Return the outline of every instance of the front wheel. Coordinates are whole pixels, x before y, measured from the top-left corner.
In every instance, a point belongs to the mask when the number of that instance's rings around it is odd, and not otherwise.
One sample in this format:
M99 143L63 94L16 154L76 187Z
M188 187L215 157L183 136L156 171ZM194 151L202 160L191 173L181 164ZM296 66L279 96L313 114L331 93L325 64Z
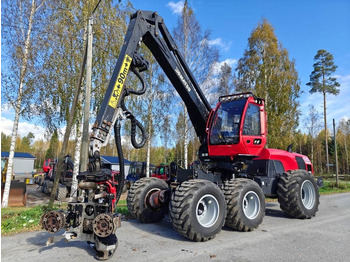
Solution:
M316 215L317 210L318 212L319 200L319 193L316 180L315 181L314 177L304 170L293 170L282 174L278 182L278 188L277 192L278 196L278 200L280 204L281 209L287 214L295 218L308 219Z
M227 214L226 221L225 225L236 230L245 232L254 230L256 228L262 223L265 213L265 197L261 188L255 181L248 179L240 178L225 181L224 186L224 191L225 197L227 204Z
M127 202L128 210L132 216L138 219L142 222L149 223L153 223L158 222L163 219L167 210L167 205L163 204L158 208L155 209L148 205L148 201L151 195L156 192L167 189L168 185L162 180L155 178L149 177L147 178L142 178L136 181L131 187L128 192Z
M210 240L216 236L221 230L225 221L226 211L226 206L225 199L222 192L217 185L209 181L197 179L183 182L175 191L172 195L169 210L170 217L174 228L177 232L186 237L197 242Z

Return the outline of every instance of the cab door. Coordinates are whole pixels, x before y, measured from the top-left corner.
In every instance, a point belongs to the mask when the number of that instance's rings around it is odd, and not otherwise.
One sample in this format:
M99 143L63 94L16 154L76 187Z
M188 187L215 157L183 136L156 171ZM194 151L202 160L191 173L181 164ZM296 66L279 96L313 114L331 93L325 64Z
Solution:
M264 106L254 103L248 103L246 109L244 113L244 117L242 129L242 140L247 152L252 155L258 155L264 147L266 142L265 119L265 115Z

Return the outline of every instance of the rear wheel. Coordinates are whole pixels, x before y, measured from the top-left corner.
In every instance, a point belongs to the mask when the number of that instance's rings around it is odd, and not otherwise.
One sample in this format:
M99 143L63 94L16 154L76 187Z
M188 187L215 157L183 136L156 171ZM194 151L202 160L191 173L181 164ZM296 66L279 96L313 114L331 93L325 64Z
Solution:
M299 218L303 219L308 218L315 216L318 210L319 202L319 193L316 181L313 176L304 170L294 170L283 173L278 182L278 200L280 204L281 209L287 214L293 217Z
M59 185L57 191L57 197L56 197L58 201L62 201L66 200L67 194L67 187L63 185Z
M168 188L167 183L162 180L155 178L150 177L148 178L142 178L136 181L131 187L128 192L127 203L128 209L131 215L136 218L143 222L150 223L158 222L163 219L165 214L168 207L167 205L161 205L159 208L155 209L148 205L148 200L151 195L152 194L158 191L164 190Z
M42 192L46 194L49 194L51 192L49 187L49 183L46 181L45 180L42 184Z
M220 232L225 221L226 211L226 206L225 199L222 192L217 185L209 181L197 179L183 182L175 191L172 195L170 205L169 212L173 226L178 233L194 241L206 241L212 239Z
M262 223L265 213L265 197L262 190L258 184L254 181L249 179L243 179L239 178L237 179L232 179L224 182L224 192L227 205L227 214L226 221L225 225L231 228L235 229L239 231L251 231L258 227Z

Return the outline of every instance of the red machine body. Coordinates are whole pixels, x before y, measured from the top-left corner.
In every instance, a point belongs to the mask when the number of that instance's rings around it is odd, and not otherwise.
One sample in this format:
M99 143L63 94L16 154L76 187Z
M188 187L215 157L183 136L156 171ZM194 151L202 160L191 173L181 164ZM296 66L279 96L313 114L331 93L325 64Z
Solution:
M283 165L286 171L299 169L306 170L309 172L314 173L312 164L310 160L307 156L296 153L292 153L284 150L272 149L264 148L259 155L259 159L264 160L276 160L280 161Z
M219 158L228 159L232 162L248 160L275 160L282 163L284 171L302 169L313 173L313 167L311 161L307 156L282 150L265 148L267 133L267 124L264 100L256 97L251 93L238 94L220 97L219 102L216 107L211 113L207 123L208 158L212 159Z
M112 177L111 175L111 179L105 181L97 182L95 183L99 185L104 185L106 188L106 193L113 195L113 198L111 198L112 205L111 203L110 207L111 208L110 212L114 212L115 206L116 206L117 196L117 188L118 182L116 178L119 174L119 172L113 171L111 171Z

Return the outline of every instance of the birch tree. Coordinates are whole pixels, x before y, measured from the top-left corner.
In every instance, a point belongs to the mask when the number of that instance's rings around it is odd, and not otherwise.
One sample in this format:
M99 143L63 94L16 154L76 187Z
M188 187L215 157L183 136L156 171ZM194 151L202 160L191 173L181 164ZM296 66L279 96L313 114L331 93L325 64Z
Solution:
M221 96L227 95L231 94L233 85L233 83L232 68L226 63L224 63L221 67L220 69L219 78L218 95Z
M277 39L272 26L267 20L263 20L253 31L248 40L248 46L238 64L236 68L237 75L235 79L235 87L237 92L251 92L265 100L265 108L267 113L268 131L268 146L275 148L286 149L288 145L292 142L299 119L299 102L297 101L300 91L300 81L295 66L295 61L289 59L288 52Z
M200 25L195 16L193 9L189 7L187 1L185 1L182 12L173 31L173 35L184 58L191 70L198 83L203 86L213 74L213 71L215 63L218 59L218 50L212 46L209 45L210 37L210 32L208 31L202 32ZM185 116L183 124L184 128L184 166L187 167L188 163L188 158L187 160L188 152L189 130L190 127L186 105L182 104L183 110ZM209 94L208 90L203 90L204 94Z
M345 172L349 175L350 175L349 166L349 155L348 148L349 144L348 140L350 136L350 119L347 120L343 118L343 119L340 120L338 128L338 132L342 133L342 143L344 147L345 155ZM339 138L341 137L339 136L338 136Z
M45 12L45 0L34 0L28 1L19 0L15 1L2 1L2 41L5 45L6 53L2 62L6 69L2 71L2 94L13 107L15 111L15 115L11 138L11 142L7 169L5 186L3 196L2 207L7 207L11 181L11 177L13 170L13 161L18 131L18 126L21 115L31 116L30 107L31 99L35 93L35 68L38 62L38 53L45 38L37 36L40 34L39 29L43 24Z
M310 139L311 158L311 162L314 163L314 141L319 131L321 126L320 127L319 118L320 118L318 113L316 109L313 105L310 105L309 108L309 113L307 117L306 117L304 121L305 125L308 130Z

